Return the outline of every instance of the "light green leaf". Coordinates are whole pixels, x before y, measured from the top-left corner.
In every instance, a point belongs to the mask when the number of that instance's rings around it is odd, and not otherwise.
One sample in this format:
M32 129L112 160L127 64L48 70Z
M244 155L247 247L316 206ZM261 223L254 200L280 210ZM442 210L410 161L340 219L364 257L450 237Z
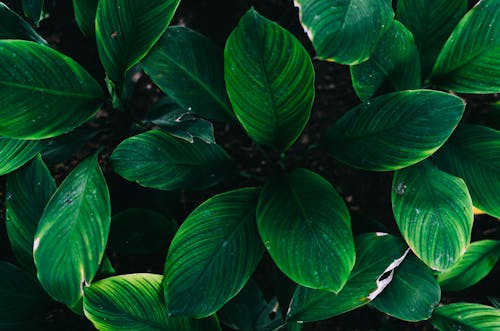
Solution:
M35 267L33 259L33 244L36 230L43 211L48 201L56 190L56 185L54 180L48 169L39 155L29 163L15 172L8 175L6 182L6 226L11 248L19 263L25 270L35 273Z
M500 172L500 131L478 125L463 125L458 128L447 143L436 154L434 158L440 168L463 179L467 185L471 195L473 203L476 207L485 212L500 219Z
M276 264L290 279L303 286L337 292L344 286L355 262L354 242L351 230L350 216L345 203L329 182L316 173L303 169L296 169L291 174L273 177L265 186L260 195L257 210L257 222L261 237L269 253Z
M98 3L96 18L96 39L101 61L108 76L114 81L119 83L123 81L125 72L139 62L149 51L158 40L167 28L181 0L151 0L146 2L126 0L103 0Z
M500 329L500 310L488 306L472 303L454 303L456 304L445 305L436 308L430 321L437 330L444 331L455 331L459 330L468 331L496 331Z
M103 91L97 82L79 65L75 61L48 47L30 41L14 40L0 40L0 56L2 63L0 74L0 97L3 105L0 109L0 135L13 138L30 139L37 139L46 138L62 134L87 121L97 112L103 100Z
M500 0L480 0L465 16L458 24L443 47L433 68L432 81L440 87L462 93L500 93L500 87L500 45Z
M36 25L38 26L42 18L43 12L44 0L21 0L21 2L24 14L26 16Z
M0 2L0 39L18 39L29 40L40 43L46 45L47 43L26 21L4 4Z
M447 270L455 264L465 252L470 242L473 220L473 210L472 201L466 185L462 179L441 171L427 159L417 165L395 172L392 187L392 201L393 213L401 233L412 250L420 259L433 269L441 271Z
M218 310L241 290L257 266L263 254L264 250L259 238L255 220L255 210L260 189L252 188L245 188L216 195L197 207L186 219L175 236L170 246L165 267L164 286L168 312L175 316L191 316L197 318L209 316Z
M381 233L368 233L357 236L355 241L356 251L356 263L344 288L336 294L328 291L310 289L298 285L291 302L287 317L288 320L308 322L321 320L330 318L360 307L368 303L379 295L392 279L394 270L404 259L408 251L404 241L397 237Z
M491 271L500 258L500 241L496 240L480 240L472 243L469 247L460 261L449 270L438 275L437 279L442 289L446 291L460 291L477 283Z
M295 5L299 8L300 20L305 31L312 42L319 59L352 65L367 61L384 30L390 23L394 16L391 1L385 0L294 0Z
M209 119L224 121L231 119L233 114L225 88L223 68L223 54L211 40L199 33L184 27L170 27L164 34L148 55L141 63L146 73L156 85L172 99L188 111L193 112Z
M96 13L99 0L73 0L73 4L75 19L77 24L79 28L85 36L91 38L95 38L95 27Z
M463 100L455 96L441 92L428 90L415 90L390 93L370 100L363 104L352 109L336 122L334 126L327 132L326 143L328 149L336 159L353 167L375 171L384 171L400 169L415 164L431 155L444 144L455 128L463 114L465 106Z
M105 248L109 231L111 215L110 198L105 180L97 161L97 154L81 162L67 177L50 200L41 217L35 237L33 250L38 279L48 294L54 299L70 306L76 304L83 294L83 286L90 283L98 270Z
M405 28L402 24L397 21L393 21L383 34L376 46L369 60L357 65L351 66L350 71L354 89L362 101L365 101L376 94L396 90L406 90L420 87L420 65L418 52L411 32Z
M11 172L21 167L41 151L43 150L43 145L38 141L21 140L8 138L4 137L0 137L0 176Z
M134 181L143 186L162 190L189 189L200 189L213 186L230 173L233 166L232 160L220 146L213 144L207 144L197 139L192 143L172 136L167 133L157 130L153 130L129 138L122 142L115 150L111 156L111 164L114 171L127 180Z
M314 98L314 72L312 63L306 50L292 34L275 23L263 17L252 8L242 18L227 40L224 55L224 71L228 94L236 116L248 135L259 144L268 145L279 150L286 150L294 143L301 133L308 121Z

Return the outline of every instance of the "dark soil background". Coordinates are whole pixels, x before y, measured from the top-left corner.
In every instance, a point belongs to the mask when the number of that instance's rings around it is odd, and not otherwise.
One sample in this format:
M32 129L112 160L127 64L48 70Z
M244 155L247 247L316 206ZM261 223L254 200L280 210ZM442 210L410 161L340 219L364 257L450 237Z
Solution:
M316 171L332 183L345 200L351 212L354 234L370 231L383 231L395 234L399 233L392 215L390 200L392 173L377 173L357 170L339 163L321 149L308 150L308 146L319 141L321 134L349 109L360 103L352 88L348 67L314 60L316 72L316 99L309 124L302 135L286 156L287 168L302 167ZM107 104L86 127L99 133L68 161L54 165L51 169L59 184L76 164L99 148L104 148L100 161L106 176L112 199L113 213L132 207L144 207L153 209L176 219L179 223L200 203L215 194L240 187L261 185L263 180L277 171L278 156L255 145L238 126L215 124L216 139L236 160L241 170L258 179L233 178L209 190L201 191L162 192L143 188L124 180L112 173L107 162L109 155L119 142L125 138L124 132L116 129L117 114ZM258 1L240 0L183 0L173 21L172 25L185 25L205 34L223 48L226 39L241 17L252 5L263 15L277 22L297 36L313 57L314 51L298 20L298 13L291 0L262 0ZM89 71L99 81L104 82L104 72L99 61L95 41L83 37L74 21L71 0L46 0L45 7L49 17L41 22L38 32L55 48L73 58ZM396 320L365 306L365 307L329 320L304 325L304 330L433 330L428 322L407 323ZM499 296L498 284L500 269L498 265L493 272L478 284L462 292L442 294L442 303L465 301L489 304L487 296ZM122 255L118 252L107 252L118 273L145 272L162 273L167 247L163 251L144 259ZM481 96L461 95L468 103L464 121L484 124L499 130L498 109L494 110L489 104L499 99L496 95ZM137 114L144 114L162 93L143 75L138 82L131 106ZM268 276L277 273L267 255L257 270L255 278L268 298L276 295L275 290L288 282L282 278ZM54 322L54 329L93 330L90 322L69 312L63 307L57 307L48 318ZM500 239L499 222L488 216L477 216L473 231L473 240L486 239ZM15 263L5 231L3 205L4 179L0 177L0 258ZM5 1L7 5L18 12L22 12L17 1Z

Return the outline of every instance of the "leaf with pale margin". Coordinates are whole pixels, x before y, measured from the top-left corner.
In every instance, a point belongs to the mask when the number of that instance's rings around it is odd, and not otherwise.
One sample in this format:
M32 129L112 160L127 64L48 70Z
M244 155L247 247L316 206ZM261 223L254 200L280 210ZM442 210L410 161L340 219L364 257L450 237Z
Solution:
M21 167L32 159L43 150L43 144L39 141L22 140L0 137L0 176L11 172Z
M16 13L8 8L5 4L0 2L0 39L15 39L30 40L47 46L47 43L29 24Z
M500 310L492 307L473 303L453 303L455 304L444 305L436 308L430 321L435 328L441 331L455 331L459 330L470 331L496 331L500 329Z

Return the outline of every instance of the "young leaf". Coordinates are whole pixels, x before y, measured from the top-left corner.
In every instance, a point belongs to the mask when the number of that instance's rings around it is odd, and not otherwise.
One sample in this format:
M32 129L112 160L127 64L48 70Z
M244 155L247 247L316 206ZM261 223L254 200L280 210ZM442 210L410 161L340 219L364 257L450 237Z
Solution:
M382 35L373 52L369 60L357 65L351 66L350 71L354 89L361 100L365 101L377 93L411 89L420 87L420 69L419 56L411 32L405 28L402 24L394 20Z
M31 26L16 13L8 8L6 5L0 2L0 39L17 39L30 40L41 44L46 45L47 43Z
M433 165L431 161L426 160L418 164L394 173L392 189L392 198L393 213L401 233L414 253L424 262L433 269L442 271L447 270L455 264L465 252L470 242L473 220L473 210L472 201L466 185L462 179L441 171Z
M209 316L218 310L241 290L255 269L262 256L264 249L260 241L255 220L255 212L259 191L255 188L245 188L216 195L197 207L188 217L181 226L174 238L169 249L165 269L165 275L163 283L168 312L175 316L191 316L197 318Z
M439 87L461 93L500 93L500 87L500 46L500 18L498 14L500 10L500 0L482 0L472 9L468 12L453 31L440 53L433 69L432 79Z
M213 315L205 319L194 319L174 317L168 317L165 300L163 296L161 283L162 275L146 274L128 274L107 278L97 282L85 289L84 302L84 314L93 324L96 329L102 331L127 330L132 331L139 330L214 331L221 331L216 315Z
M26 16L36 25L38 26L41 19L42 19L44 0L21 0L21 2L24 14Z
M19 168L29 161L43 149L43 144L38 141L22 140L0 137L0 176L11 172Z
M302 25L312 42L319 59L352 65L364 62L368 59L384 30L394 17L391 1L385 0L294 0L295 5L299 8L300 18Z
M472 303L457 303L438 307L435 310L430 321L437 330L444 331L470 330L491 331L495 331L500 329L500 310L488 306Z
M337 292L344 286L355 262L354 242L351 230L350 216L344 202L329 182L317 174L304 169L297 169L288 175L276 176L267 183L260 194L257 210L257 221L260 234L265 246L275 263L290 279L303 286Z
M292 34L275 23L263 17L252 8L242 18L227 40L224 55L224 71L228 94L236 116L248 135L259 144L268 145L279 150L287 150L299 136L308 121L314 98L314 72L312 63L306 50Z
M108 76L114 81L119 83L123 81L125 72L139 62L149 51L158 40L167 28L181 0L151 0L146 2L123 0L103 0L98 3L96 18L96 39L101 61Z
M36 230L43 211L48 201L56 190L56 185L54 180L48 169L39 155L19 170L7 176L6 185L6 228L12 250L20 265L26 270L35 273L35 267L33 259L33 244Z
M496 240L480 240L472 243L469 247L460 261L449 270L439 274L437 279L442 289L446 291L460 291L477 283L491 271L500 258L500 241Z
M210 119L221 121L225 121L232 118L233 114L225 88L223 68L223 54L212 41L203 35L184 27L170 27L164 34L148 55L141 63L146 73L161 90L185 109Z
M97 154L81 162L67 177L55 193L44 210L35 235L33 250L38 279L48 294L54 299L70 306L76 304L83 294L83 287L90 283L97 272L100 262L103 257L109 231L111 215L110 198L105 180L97 161Z
M455 128L463 114L465 106L463 100L455 96L441 92L428 90L415 90L390 93L370 100L346 113L328 132L326 138L327 147L334 157L340 161L354 167L374 171L384 171L400 169L416 163L428 157L444 144Z
M73 4L75 19L77 24L79 28L85 36L91 38L95 38L95 27L96 13L99 0L73 0Z
M182 139L176 138L162 131L153 130L129 138L122 142L115 150L111 156L111 165L116 173L128 180L135 181L142 186L164 190L173 190L182 188L189 189L201 189L215 185L231 171L233 164L231 159L220 146L213 144L207 144L197 139L190 143Z
M0 40L0 56L2 63L0 74L0 97L3 105L0 109L0 135L13 138L28 139L37 139L46 138L62 134L87 121L97 112L103 100L103 91L97 82L79 65L71 59L48 47L30 41L14 40Z

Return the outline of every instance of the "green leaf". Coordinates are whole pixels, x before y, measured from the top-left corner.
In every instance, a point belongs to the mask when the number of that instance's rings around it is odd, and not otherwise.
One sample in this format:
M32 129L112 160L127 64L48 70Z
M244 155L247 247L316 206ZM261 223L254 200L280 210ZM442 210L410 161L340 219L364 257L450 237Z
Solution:
M228 94L237 118L249 136L258 143L270 146L279 150L286 150L294 143L301 133L308 121L314 98L314 72L312 63L306 50L292 34L275 23L263 17L252 8L242 18L227 40L224 55L224 71Z
M371 303L376 309L389 315L402 320L414 322L429 319L434 309L439 304L441 293L440 288L431 270L414 255L409 255L395 270L392 280L389 284Z
M26 21L21 18L18 14L11 10L4 4L0 2L0 39L17 39L30 40L42 44L46 45L47 43Z
M45 162L50 165L55 165L59 163L64 163L72 157L84 147L90 140L96 136L99 132L94 129L83 127L79 127L68 133L49 139L43 141L44 149L43 147L42 156Z
M455 331L459 330L468 331L495 331L500 329L500 310L488 306L472 303L457 303L441 306L436 308L430 321L434 327L441 331Z
M356 263L344 288L336 294L328 291L310 289L302 286L298 286L292 299L287 317L288 320L308 322L321 320L330 318L360 307L377 297L390 282L396 267L404 260L408 251L404 241L397 237L381 233L368 233L357 236L355 241L356 251Z
M81 162L67 177L50 200L42 215L36 232L33 250L38 279L48 294L54 299L70 306L76 304L83 294L83 287L91 282L97 271L104 253L109 230L111 217L110 198L105 180L97 161L97 154Z
M351 229L350 216L345 203L329 182L316 173L303 169L296 169L291 174L273 177L264 187L260 195L257 210L257 222L261 237L269 253L276 264L290 279L303 286L337 292L344 286L355 262L354 242Z
M233 113L227 95L224 82L223 65L223 54L211 40L199 33L184 27L172 27L167 30L142 63L145 72L160 89L185 109L210 119L221 121L225 121L233 117Z
M62 134L87 121L97 112L103 100L103 91L97 82L79 65L75 61L48 47L30 41L14 40L0 40L0 57L2 61L2 70L0 74L0 97L3 105L0 109L0 135L13 138L30 139L37 139L46 138Z
M115 150L111 156L111 164L114 171L127 180L134 181L143 186L162 190L189 189L200 189L213 186L230 173L233 166L232 160L220 146L213 144L207 144L196 138L193 143L172 136L167 133L157 130L153 130L129 138L122 142Z
M500 10L500 0L481 0L474 8L469 11L456 27L442 49L433 68L432 79L439 87L461 93L476 93L480 94L500 92L500 56L500 18L498 14Z
M175 316L191 316L197 318L209 316L218 310L241 290L257 266L263 254L264 250L259 238L255 220L255 212L259 191L255 188L245 188L216 195L197 207L187 218L183 223L174 238L169 249L165 269L164 286L168 312Z
M453 30L459 21L466 13L468 4L467 0L399 0L397 3L397 12L396 16L413 34L418 49L420 54L420 61L422 68L422 77L425 78L430 74L440 51Z
M496 240L482 240L471 243L461 260L449 270L438 275L437 279L442 289L446 291L460 291L477 283L491 271L500 258L500 241Z
M463 179L467 185L471 195L473 203L476 207L487 213L496 217L500 218L500 180L500 131L478 125L464 125L457 128L451 138L435 156L435 160L440 168Z
M15 172L8 175L6 182L6 226L11 248L19 263L25 270L35 273L35 267L33 259L33 244L36 230L42 214L47 203L56 190L56 184L51 174L39 155L29 163Z
M395 172L392 187L392 201L393 213L401 233L412 250L420 259L433 269L441 271L447 270L455 264L465 252L470 242L474 215L472 201L466 185L462 179L441 171L427 159L417 165Z
M108 278L95 283L85 289L84 304L84 314L93 324L96 329L102 331L128 330L133 331L137 330L152 331L158 330L173 331L221 331L216 315L203 319L193 319L174 317L168 317L165 300L163 296L161 283L162 275L138 274L122 275Z
M457 125L463 114L465 105L462 99L446 93L428 90L414 90L397 92L374 98L354 108L341 117L327 133L326 140L326 146L333 156L340 161L356 168L375 171L386 171L400 169L419 162L433 154L437 149L443 145Z
M350 67L350 71L354 89L362 101L365 101L376 94L380 94L384 92L396 90L406 90L420 87L420 65L418 52L411 32L403 25L397 21L393 21L383 34L376 46L369 60L362 63Z
M319 59L352 65L367 61L384 30L390 23L394 16L391 1L385 0L294 0L295 4L299 9L300 20L305 31L312 42Z
M114 81L119 83L123 81L125 72L141 61L166 30L181 0L150 0L145 3L141 1L117 0L103 0L98 3L96 18L96 39L101 61L108 76Z
M27 16L37 27L42 18L43 10L44 0L21 0L21 2L24 14L26 16Z
M96 13L99 0L73 0L73 4L75 19L78 26L82 33L87 37L91 38L95 38L95 27Z
M11 172L19 168L36 156L39 152L43 150L43 145L38 141L21 140L8 138L4 137L0 137L0 176Z

